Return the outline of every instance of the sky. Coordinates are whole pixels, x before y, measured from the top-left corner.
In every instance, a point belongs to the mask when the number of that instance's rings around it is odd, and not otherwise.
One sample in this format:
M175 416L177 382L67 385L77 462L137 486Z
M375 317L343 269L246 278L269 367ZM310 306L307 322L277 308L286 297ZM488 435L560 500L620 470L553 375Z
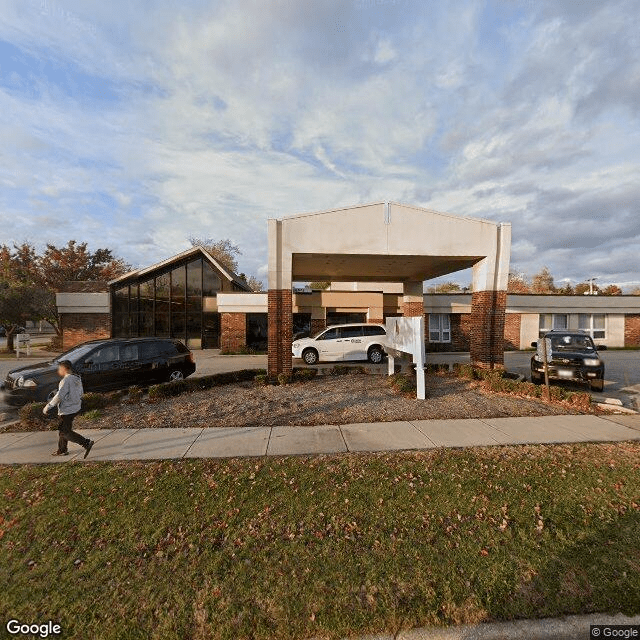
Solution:
M436 1L416 0L109 0L0 0L0 243L87 241L91 248L109 247L136 267L151 264L189 247L189 235L231 239L241 247L240 271L266 278L267 218L390 199L452 213L513 223L512 269L531 275L547 264L560 284L592 278L630 290L640 284L640 3L635 0Z

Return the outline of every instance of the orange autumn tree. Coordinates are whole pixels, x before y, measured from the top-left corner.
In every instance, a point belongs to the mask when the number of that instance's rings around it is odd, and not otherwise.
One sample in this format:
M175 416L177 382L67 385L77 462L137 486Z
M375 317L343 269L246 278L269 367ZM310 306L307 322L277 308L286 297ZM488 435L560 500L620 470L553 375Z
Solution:
M64 283L71 281L109 281L130 270L130 266L114 255L112 249L102 248L92 251L88 248L88 244L70 240L67 244L59 247L49 243L41 254L32 243L27 242L9 247L5 245L0 245L0 323L7 325L8 349L13 350L13 339L16 328L26 320L46 320L53 326L59 336L61 332L59 318L55 301L55 294L63 289ZM20 301L20 319L15 315L16 301Z

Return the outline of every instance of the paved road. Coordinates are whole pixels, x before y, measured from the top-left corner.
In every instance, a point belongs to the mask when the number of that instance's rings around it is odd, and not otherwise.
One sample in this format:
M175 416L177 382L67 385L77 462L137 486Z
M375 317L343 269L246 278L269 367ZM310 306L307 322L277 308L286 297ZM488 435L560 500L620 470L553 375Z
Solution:
M591 415L557 415L555 416L458 420L424 420L340 425L226 428L90 429L80 429L83 434L96 442L90 460L139 460L195 458L244 457L414 450L424 450L440 447L460 447L588 442L605 442L640 440L640 415L598 417ZM78 446L73 446L68 457L51 457L56 441L55 433L50 432L0 433L0 464L62 462L82 459L83 450Z

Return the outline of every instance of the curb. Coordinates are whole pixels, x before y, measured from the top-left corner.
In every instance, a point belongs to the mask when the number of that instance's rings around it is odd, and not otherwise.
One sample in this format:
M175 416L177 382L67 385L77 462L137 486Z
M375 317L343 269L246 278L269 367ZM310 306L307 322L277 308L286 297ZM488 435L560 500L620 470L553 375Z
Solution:
M485 623L443 628L422 628L400 631L396 634L385 634L361 636L358 640L510 640L514 639L533 640L586 640L593 637L590 632L591 625L634 625L640 632L640 615L629 617L622 614L611 615L601 614L593 614L531 620L520 620L509 622Z

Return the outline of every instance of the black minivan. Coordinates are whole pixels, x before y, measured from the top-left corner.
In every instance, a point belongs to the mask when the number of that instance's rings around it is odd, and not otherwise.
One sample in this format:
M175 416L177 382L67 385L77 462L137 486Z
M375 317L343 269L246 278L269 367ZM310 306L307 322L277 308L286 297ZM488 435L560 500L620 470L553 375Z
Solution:
M110 339L90 341L79 345L48 362L28 365L10 371L2 386L5 402L10 405L21 405L31 402L47 401L55 394L59 381L57 373L58 361L70 360L76 373L81 376L85 392L114 390L134 385L142 385L182 379L195 372L196 366L192 352L179 340L167 338L130 338L126 339Z

